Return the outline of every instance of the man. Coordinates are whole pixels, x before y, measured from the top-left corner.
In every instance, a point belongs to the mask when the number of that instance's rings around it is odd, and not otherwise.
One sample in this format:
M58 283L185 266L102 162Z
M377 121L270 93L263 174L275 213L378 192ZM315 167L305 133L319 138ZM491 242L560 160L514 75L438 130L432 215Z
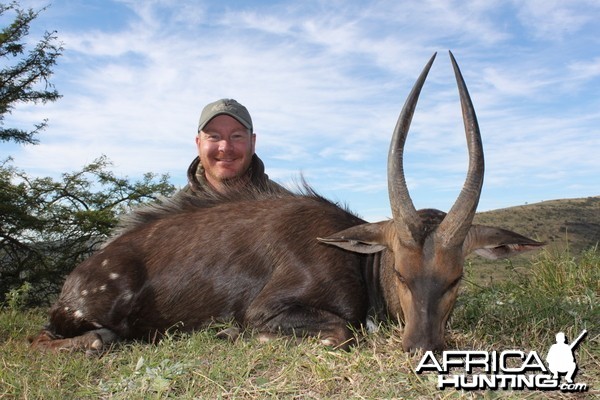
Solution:
M249 186L253 186L260 190L287 191L282 187L269 179L264 170L264 164L255 153L255 146L256 136L254 132L251 116L246 108L235 100L231 99L221 99L207 105L203 110L200 117L197 136L195 140L198 152L198 156L192 162L187 171L188 183L181 191L193 195L211 194L223 194L230 190L234 190Z
M581 339L587 334L587 330L583 330L579 337L570 344L567 343L565 334L559 331L556 335L556 343L551 346L547 355L546 360L549 368L553 375L553 379L558 379L560 373L566 373L566 379L567 383L573 383L573 377L577 369L577 365L574 358L573 350L578 344Z

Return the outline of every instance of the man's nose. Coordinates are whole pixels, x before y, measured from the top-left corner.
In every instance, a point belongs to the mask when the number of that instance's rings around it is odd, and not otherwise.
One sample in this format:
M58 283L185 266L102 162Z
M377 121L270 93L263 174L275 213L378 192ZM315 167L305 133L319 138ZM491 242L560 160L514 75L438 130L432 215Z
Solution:
M225 139L224 139L219 142L219 151L224 152L230 151L233 147L229 141Z

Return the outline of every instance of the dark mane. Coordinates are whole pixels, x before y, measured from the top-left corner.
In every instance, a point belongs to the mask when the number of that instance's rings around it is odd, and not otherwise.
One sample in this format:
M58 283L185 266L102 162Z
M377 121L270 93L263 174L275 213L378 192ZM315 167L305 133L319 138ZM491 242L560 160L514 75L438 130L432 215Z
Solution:
M190 212L200 209L208 209L228 203L233 203L249 201L260 201L277 198L311 198L320 202L331 204L341 208L355 216L347 207L331 201L317 193L303 178L300 183L294 183L293 192L289 191L250 187L239 190L231 191L226 194L205 194L198 196L182 192L178 193L172 197L163 197L157 202L141 206L122 216L115 230L107 243L120 236L139 227L171 216Z

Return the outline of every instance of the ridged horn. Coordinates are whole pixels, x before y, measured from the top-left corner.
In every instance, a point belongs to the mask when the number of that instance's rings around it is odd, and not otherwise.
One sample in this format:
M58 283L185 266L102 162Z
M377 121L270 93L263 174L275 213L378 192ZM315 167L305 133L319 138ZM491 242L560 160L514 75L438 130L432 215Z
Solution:
M464 240L471 226L479 200L483 183L484 171L484 158L482 142L479 127L472 102L462 75L453 54L449 52L457 83L460 99L469 157L469 165L466 179L462 189L456 201L440 225L436 234L441 241L442 246L449 247L460 245Z
M437 53L434 53L424 68L406 100L398 119L392 138L388 155L388 189L391 208L397 234L402 242L407 245L418 246L420 241L420 235L422 222L418 215L409 193L405 177L403 165L403 155L405 142L420 93Z

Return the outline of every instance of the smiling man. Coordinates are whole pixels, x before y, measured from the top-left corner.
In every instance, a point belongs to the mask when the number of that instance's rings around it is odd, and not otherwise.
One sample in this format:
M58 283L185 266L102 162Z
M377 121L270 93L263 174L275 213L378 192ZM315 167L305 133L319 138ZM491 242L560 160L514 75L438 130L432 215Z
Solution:
M256 136L253 130L252 119L246 107L232 99L221 99L207 105L201 113L196 140L198 155L192 162L187 172L188 185L182 190L187 193L199 195L207 193L223 193L250 185L262 190L268 189L279 191L285 189L278 184L270 180L264 171L264 164L255 153L255 146Z

